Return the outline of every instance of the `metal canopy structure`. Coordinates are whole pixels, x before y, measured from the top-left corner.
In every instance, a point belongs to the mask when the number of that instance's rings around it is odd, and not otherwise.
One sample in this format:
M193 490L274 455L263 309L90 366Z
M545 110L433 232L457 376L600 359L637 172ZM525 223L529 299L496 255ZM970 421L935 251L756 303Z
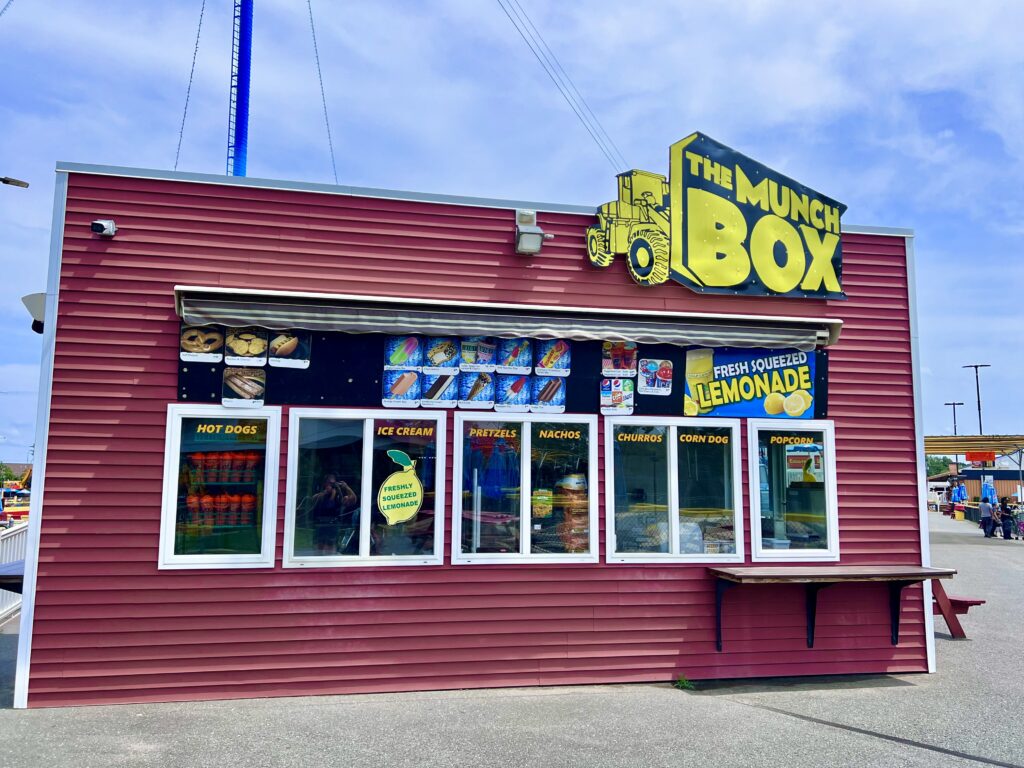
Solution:
M925 446L925 455L951 455L964 454L968 452L993 452L1000 457L1024 451L1024 435L968 435L964 436L926 436L924 440Z

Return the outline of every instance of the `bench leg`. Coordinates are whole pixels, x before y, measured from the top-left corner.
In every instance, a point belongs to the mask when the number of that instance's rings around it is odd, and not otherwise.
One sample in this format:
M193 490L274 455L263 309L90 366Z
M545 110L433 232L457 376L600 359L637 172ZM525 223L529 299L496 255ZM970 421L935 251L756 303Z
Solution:
M735 586L737 583L721 578L716 578L716 595L715 599L716 613L716 647L717 651L721 652L723 647L722 638L722 608L724 595L727 590Z
M946 623L952 637L956 639L966 639L966 634L945 591L941 581L937 579L932 579L932 586L933 598L939 608L940 612Z

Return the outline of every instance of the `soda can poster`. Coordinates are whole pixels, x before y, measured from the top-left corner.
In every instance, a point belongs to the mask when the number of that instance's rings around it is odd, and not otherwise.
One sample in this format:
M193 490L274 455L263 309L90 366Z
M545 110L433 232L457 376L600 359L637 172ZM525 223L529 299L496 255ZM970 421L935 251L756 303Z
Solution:
M691 348L686 351L683 382L685 387L683 410L686 416L744 417L753 418L814 419L815 412L823 409L816 408L816 354L792 349L771 349Z

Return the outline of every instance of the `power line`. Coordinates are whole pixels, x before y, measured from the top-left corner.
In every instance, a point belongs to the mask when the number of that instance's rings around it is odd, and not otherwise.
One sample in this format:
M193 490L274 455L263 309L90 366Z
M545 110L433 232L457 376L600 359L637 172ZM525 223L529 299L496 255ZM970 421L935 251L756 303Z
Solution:
M320 62L317 43L311 0L307 0L314 52L321 95L326 129L331 159L332 169L335 184L338 184L336 165L327 107Z
M543 36L521 4L516 0L511 0L521 14L543 48L546 55L557 70L584 110L590 117L594 126L613 152L616 158L621 164L621 168L628 168L629 164L617 145L608 133L556 56L547 43Z
M0 16L4 15L11 5L13 4L14 0L7 0L2 9L0 9Z
M609 147L600 137L595 129L584 115L580 107L560 79L548 60L543 56L538 44L531 34L524 27L518 17L513 14L502 0L497 0L498 4L518 32L546 73L585 128L613 168L617 172L623 169L617 164Z
M185 123L190 99L190 93L193 81L203 18L205 9L205 0L202 0L191 68L182 120L179 132L179 136L174 165L174 171L178 167Z

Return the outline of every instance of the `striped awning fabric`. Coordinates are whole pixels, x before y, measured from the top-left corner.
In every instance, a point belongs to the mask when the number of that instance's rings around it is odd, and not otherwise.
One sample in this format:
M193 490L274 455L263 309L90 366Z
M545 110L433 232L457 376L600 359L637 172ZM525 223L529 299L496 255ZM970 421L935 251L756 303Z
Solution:
M480 335L509 338L627 341L692 346L724 346L748 348L795 348L808 352L833 340L836 332L826 321L780 321L769 318L742 318L695 315L679 319L648 313L612 314L536 310L528 306L486 305L471 306L467 301L451 306L348 296L336 298L268 295L215 292L178 288L177 294L180 317L189 325L258 326L272 330L303 329L318 332L412 334L439 336L467 336Z

